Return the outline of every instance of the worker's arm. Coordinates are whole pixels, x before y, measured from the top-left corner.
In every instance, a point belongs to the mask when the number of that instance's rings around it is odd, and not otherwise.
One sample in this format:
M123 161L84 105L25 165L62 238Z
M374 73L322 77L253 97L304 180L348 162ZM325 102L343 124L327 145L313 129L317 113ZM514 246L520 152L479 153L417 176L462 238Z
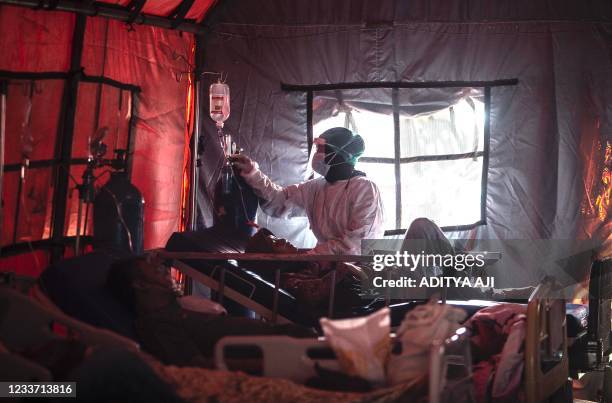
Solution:
M306 215L304 209L306 202L302 184L292 185L285 187L280 186L271 181L259 168L258 164L245 155L241 154L236 154L229 157L233 164L240 172L246 183L253 188L255 194L265 202L261 204L262 209L268 214L272 216L286 218Z
M355 182L348 196L352 202L349 213L350 219L347 230L340 237L317 243L316 247L307 252L309 254L341 254L345 255L354 254L361 254L361 241L364 239L377 239L382 237L383 233L383 212L382 201L379 190L373 181L366 180Z

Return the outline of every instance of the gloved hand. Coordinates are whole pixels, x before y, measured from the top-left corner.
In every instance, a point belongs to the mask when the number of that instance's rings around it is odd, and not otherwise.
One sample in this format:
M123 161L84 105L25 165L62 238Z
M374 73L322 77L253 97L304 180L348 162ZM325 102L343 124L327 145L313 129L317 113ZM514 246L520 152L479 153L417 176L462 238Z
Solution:
M228 157L233 166L240 171L241 175L245 175L251 173L255 168L255 163L247 156L243 154L234 154Z

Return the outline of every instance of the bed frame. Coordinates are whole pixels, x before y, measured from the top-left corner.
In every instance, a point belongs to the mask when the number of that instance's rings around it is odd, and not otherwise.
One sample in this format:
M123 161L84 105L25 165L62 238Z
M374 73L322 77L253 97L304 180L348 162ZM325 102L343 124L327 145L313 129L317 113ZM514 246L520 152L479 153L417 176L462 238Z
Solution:
M543 401L567 385L569 374L569 364L567 350L567 322L565 310L565 300L554 297L554 280L546 277L533 292L529 299L527 310L527 325L525 341L525 367L524 372L526 399L528 403L535 403Z
M224 265L218 265L219 274L217 280L213 277L203 273L185 262L192 260L215 262L226 261L276 262L280 261L289 262L328 262L332 264L331 275L330 297L328 305L327 316L332 319L334 315L336 271L338 263L359 262L369 262L373 260L373 256L363 255L318 255L296 254L246 253L220 253L198 252L169 252L164 249L156 249L147 253L151 259L160 259L165 261L167 265L175 268L187 276L205 285L218 294L218 301L221 305L225 296L253 311L265 319L274 323L292 323L289 319L278 314L278 307L279 293L284 292L280 287L280 277L282 269L273 267L275 274L272 309L256 302L252 299L226 286L226 276L231 274ZM349 265L350 270L359 270L355 266Z
M0 345L0 378L4 381L52 381L52 375L47 369L17 354L12 353L26 350L33 347L39 347L45 343L54 340L64 340L74 338L89 346L110 346L124 348L130 351L139 351L139 346L134 342L109 330L94 327L73 318L63 313L56 307L46 306L35 300L3 284L0 288Z
M554 285L553 279L546 278L531 295L527 308L527 327L525 340L524 387L527 403L535 403L545 401L568 384L568 366L565 304L563 300L552 297ZM215 364L218 369L226 370L230 369L226 361L226 350L233 348L255 348L262 353L262 376L280 377L301 383L316 374L314 368L315 363L327 369L338 370L340 366L330 352L331 348L324 338L312 339L296 339L285 336L260 336L240 337L230 336L220 340L215 347ZM455 382L470 382L472 374L471 367L471 355L469 345L469 334L465 328L460 328L449 338L442 340L432 340L430 353L429 401L433 403L451 402L457 399L453 389L448 388L448 374L453 374ZM328 351L324 359L313 359L314 351ZM474 401L473 391L471 391L466 401Z
M267 377L288 379L300 384L317 375L315 366L332 371L340 371L340 366L334 354L332 349L323 337L316 339L298 339L285 336L229 336L221 339L215 346L215 364L217 369L224 370L232 370L231 365L226 357L227 351L233 348L256 350L262 354L261 375ZM453 396L453 389L448 387L449 378L458 383L471 382L471 356L469 342L469 335L465 327L461 327L450 337L443 340L432 340L429 358L430 368L429 374L424 374L427 378L429 402L433 403L450 402L458 396ZM468 388L470 394L466 401L475 402L473 392Z

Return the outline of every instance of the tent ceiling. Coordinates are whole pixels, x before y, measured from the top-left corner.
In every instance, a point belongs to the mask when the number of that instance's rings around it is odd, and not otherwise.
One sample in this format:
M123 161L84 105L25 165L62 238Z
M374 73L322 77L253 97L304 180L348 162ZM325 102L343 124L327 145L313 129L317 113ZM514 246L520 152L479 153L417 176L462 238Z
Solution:
M607 22L612 21L612 2L604 0L579 1L517 0L508 1L468 0L360 0L342 1L316 0L300 1L272 0L262 1L224 0L220 4L224 11L215 17L217 23L241 25L278 26L299 26L303 28L316 26L322 28L327 25L337 27L343 25L356 25L370 28L375 27L388 27L418 22L437 23L466 23L473 22L496 23L524 21L589 21Z
M36 8L75 12L83 14L107 17L117 19L127 23L151 25L195 33L200 33L204 32L204 26L200 23L217 0L104 0L100 1L56 0L0 0L1 3Z

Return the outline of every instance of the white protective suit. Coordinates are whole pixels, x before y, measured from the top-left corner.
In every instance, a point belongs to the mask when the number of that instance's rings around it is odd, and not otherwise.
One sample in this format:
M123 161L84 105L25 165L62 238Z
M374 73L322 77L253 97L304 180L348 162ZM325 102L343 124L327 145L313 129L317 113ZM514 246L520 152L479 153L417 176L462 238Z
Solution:
M318 254L361 254L361 240L381 238L383 234L383 209L379 190L375 183L366 177L358 176L345 180L329 183L322 177L286 187L282 187L272 182L256 165L251 172L241 175L260 198L267 201L260 207L268 214L276 217L287 218L299 216L308 216L310 227L318 241L317 246L307 253Z

